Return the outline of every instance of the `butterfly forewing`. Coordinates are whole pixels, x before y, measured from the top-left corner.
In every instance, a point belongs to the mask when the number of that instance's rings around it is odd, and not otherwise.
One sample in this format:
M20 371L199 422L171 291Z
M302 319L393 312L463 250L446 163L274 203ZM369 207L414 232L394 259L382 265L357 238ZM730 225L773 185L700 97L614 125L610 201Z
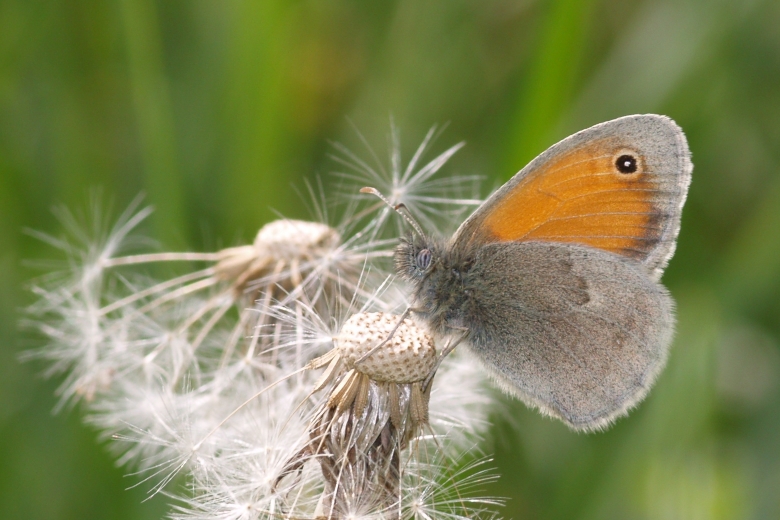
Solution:
M456 246L472 249L486 243L518 241L542 241L581 244L631 258L644 264L653 278L658 278L673 252L679 225L680 209L686 197L692 167L684 134L674 122L662 115L629 116L598 125L573 135L550 148L517 174L481 206L459 229L454 239Z

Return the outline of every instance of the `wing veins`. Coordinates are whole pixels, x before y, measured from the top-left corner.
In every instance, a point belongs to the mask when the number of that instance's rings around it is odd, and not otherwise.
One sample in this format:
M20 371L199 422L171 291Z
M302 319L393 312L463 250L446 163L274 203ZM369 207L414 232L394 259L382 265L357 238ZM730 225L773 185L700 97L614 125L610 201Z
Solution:
M656 238L638 237L627 235L570 235L547 235L546 238L554 239L559 238L615 238L634 239L644 241L654 241L658 239Z
M590 213L570 216L564 217L558 217L549 219L544 222L546 223L570 220L608 215L655 215L657 212L606 212L602 213ZM651 229L653 227L645 227Z
M611 156L613 154L605 154L593 157L592 157L564 165L556 168L550 169L545 172L547 174L558 172L581 164Z
M547 337L547 344L554 348L559 348L563 350L565 354L572 358L575 362L589 377L595 383L595 387L606 397L609 397L606 390L599 385L600 380L584 363L581 358L565 345L554 337L544 321L542 321L541 332ZM545 349L534 349L529 349L537 354L536 358L551 367L555 365L544 353ZM530 318L544 318L545 313L531 312L524 308L515 306L516 309ZM531 395L546 403L553 403L557 404L560 411L565 409L554 399L543 399L538 397L540 393L534 392L527 392ZM555 314L557 317L561 314ZM551 393L550 398L553 398Z
M588 193L565 199L566 202L594 195L598 195L606 193L624 193L630 191L648 192L655 193L663 193L665 191L651 188L621 188L619 189L611 189L592 192Z

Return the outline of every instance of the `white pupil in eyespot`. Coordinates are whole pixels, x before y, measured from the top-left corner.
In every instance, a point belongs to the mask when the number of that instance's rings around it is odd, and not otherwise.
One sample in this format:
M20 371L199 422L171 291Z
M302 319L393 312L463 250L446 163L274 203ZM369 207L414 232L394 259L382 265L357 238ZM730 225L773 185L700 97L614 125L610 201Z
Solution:
M430 264L432 256L431 251L427 249L423 249L418 253L417 258L417 264L420 269L427 269Z

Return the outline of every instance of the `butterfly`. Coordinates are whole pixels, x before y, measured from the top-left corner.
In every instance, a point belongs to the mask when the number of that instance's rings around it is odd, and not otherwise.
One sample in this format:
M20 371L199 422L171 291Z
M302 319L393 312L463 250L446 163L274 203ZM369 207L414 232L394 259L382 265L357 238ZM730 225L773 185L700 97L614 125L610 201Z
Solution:
M411 284L411 314L435 335L463 340L503 388L546 415L558 418L575 430L601 430L644 398L665 363L674 330L674 301L659 280L674 251L692 170L688 145L682 130L669 118L658 115L632 115L602 123L577 133L550 147L495 192L448 238L425 235L415 224L415 231L402 238L394 253L395 270Z

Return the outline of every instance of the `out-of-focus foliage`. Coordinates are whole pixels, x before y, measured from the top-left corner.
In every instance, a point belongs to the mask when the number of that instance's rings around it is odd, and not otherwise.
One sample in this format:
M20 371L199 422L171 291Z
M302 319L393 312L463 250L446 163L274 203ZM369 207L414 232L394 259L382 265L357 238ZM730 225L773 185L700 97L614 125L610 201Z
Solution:
M780 518L780 189L780 8L777 0L410 0L371 2L348 0L263 1L147 0L48 2L5 0L0 4L0 481L0 517L7 519L161 518L167 508L165 496L143 503L145 486L124 491L140 479L124 476L75 411L52 416L54 382L39 379L40 366L16 362L19 351L36 346L35 337L18 331L19 309L32 301L23 284L42 271L24 264L25 259L46 258L52 251L22 232L25 227L57 233L60 227L49 209L56 204L87 210L89 191L96 187L120 209L141 191L156 209L149 232L169 249L203 249L247 240L278 211L293 218L309 215L290 184L335 169L328 140L338 140L367 156L351 124L383 155L391 114L410 154L433 123L450 123L439 142L441 149L462 139L469 143L447 167L451 172L484 174L495 187L553 142L581 128L624 114L652 112L671 115L687 132L695 166L678 249L664 279L678 301L679 326L669 365L645 404L606 433L578 435L508 399L496 417L490 444L501 478L489 492L510 498L502 514L514 519L755 519Z

